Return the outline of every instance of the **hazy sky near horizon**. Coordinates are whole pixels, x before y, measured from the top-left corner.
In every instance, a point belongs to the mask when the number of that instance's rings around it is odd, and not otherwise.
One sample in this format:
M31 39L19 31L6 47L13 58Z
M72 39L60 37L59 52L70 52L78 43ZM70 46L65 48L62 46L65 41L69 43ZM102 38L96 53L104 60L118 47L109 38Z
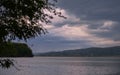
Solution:
M52 21L52 23L47 25L44 24L44 26L48 31L49 33L46 34L39 37L37 37L34 39L28 40L28 43L34 52L39 52L56 51L72 49L75 49L91 47L102 47L115 46L119 46L120 44L120 0L58 0L57 6L59 7L55 10L61 11L63 15L67 17L67 19L60 18L56 16L55 17Z

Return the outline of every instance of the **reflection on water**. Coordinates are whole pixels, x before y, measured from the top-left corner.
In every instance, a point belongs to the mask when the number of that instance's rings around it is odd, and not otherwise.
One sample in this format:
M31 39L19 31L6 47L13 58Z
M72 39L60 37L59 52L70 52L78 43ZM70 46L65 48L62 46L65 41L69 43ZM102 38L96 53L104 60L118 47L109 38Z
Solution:
M20 70L21 71L16 70L15 68L11 68L6 70L7 69L1 69L0 67L0 75L120 75L120 58L101 57L82 57L84 58L80 57L35 57L33 58L15 58L15 59L18 63L17 65Z

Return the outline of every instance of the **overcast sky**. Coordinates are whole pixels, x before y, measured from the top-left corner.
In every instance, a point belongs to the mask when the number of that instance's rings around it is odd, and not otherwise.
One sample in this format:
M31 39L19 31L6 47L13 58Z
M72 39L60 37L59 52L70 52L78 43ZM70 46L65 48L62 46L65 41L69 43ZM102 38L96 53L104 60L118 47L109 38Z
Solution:
M56 17L53 19L51 24L45 25L43 26L47 28L49 33L48 33L45 35L43 35L34 39L29 40L28 43L31 48L32 48L33 52L41 52L56 51L74 49L86 48L91 47L103 47L116 46L120 46L120 0L58 0L57 6L59 7L55 10L61 11L63 15L67 17L67 19Z

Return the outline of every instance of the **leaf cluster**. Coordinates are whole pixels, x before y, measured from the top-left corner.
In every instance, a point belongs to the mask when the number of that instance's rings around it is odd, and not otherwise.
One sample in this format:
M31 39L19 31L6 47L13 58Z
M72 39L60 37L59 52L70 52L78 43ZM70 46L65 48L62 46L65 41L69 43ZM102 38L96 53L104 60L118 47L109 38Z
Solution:
M0 0L0 43L3 42L17 39L21 40L25 40L25 41L30 38L32 38L47 32L43 25L42 26L41 22L44 23L50 23L53 18L53 16L49 14L46 13L46 11L54 14L55 15L59 16L60 17L65 17L61 15L61 12L57 12L56 10L55 3L58 1L54 0L53 1L45 0Z
M9 67L14 66L14 63L12 59L0 59L0 67L5 68L11 68Z

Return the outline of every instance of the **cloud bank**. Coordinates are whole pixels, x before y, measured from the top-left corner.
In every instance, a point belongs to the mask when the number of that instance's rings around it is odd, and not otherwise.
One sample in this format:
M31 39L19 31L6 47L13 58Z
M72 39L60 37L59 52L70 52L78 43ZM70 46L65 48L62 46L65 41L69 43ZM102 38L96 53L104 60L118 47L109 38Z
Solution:
M114 9L114 5L113 8L111 5L115 4L118 0L114 3L112 4L111 1L108 3L107 2L103 3L103 6L95 4L96 8L95 8L91 5L92 6L88 9L83 7L81 6L88 6L93 3L92 2L93 0L91 2L84 5L79 6L83 8L80 9L83 10L81 13L78 14L78 12L74 11L78 8L74 9L73 8L74 12L69 12L74 6L67 5L71 7L69 10L63 5L64 8L57 8L57 10L62 12L65 17L66 15L67 19L59 18L61 17L54 16L54 19L53 19L51 24L46 25L45 23L44 26L49 32L48 34L42 36L32 40L29 42L30 44L34 43L34 46L31 48L33 48L35 52L39 52L54 51L62 50L73 49L81 48L92 47L98 47L115 46L120 45L120 33L119 35L120 29L120 25L119 18L118 16L117 20L113 18L109 18L110 16L106 14L106 13L110 14L114 16L114 12L115 13L117 13L117 10ZM84 3L86 1L88 0L80 0ZM106 19L105 17L105 13L108 17ZM92 18L94 19L90 19L91 17L91 15L93 15ZM103 0L99 2L101 4ZM90 13L87 13L87 11L90 11ZM82 12L84 12L85 12L83 16ZM100 17L101 14L104 17ZM96 10L94 9L98 9L99 7L99 10ZM112 9L115 10L113 12ZM92 10L95 10L93 13L93 11ZM76 1L80 2L78 0ZM112 7L110 8L109 8L110 6ZM101 13L105 12L104 13L104 14ZM73 2L72 0L71 3ZM46 13L48 13L47 11ZM111 14L112 12L113 14ZM53 15L52 13L51 15ZM77 6L77 3L76 4ZM117 5L116 6L117 8ZM104 7L106 8L103 8ZM83 9L84 8L84 11ZM94 15L93 14L94 12Z

